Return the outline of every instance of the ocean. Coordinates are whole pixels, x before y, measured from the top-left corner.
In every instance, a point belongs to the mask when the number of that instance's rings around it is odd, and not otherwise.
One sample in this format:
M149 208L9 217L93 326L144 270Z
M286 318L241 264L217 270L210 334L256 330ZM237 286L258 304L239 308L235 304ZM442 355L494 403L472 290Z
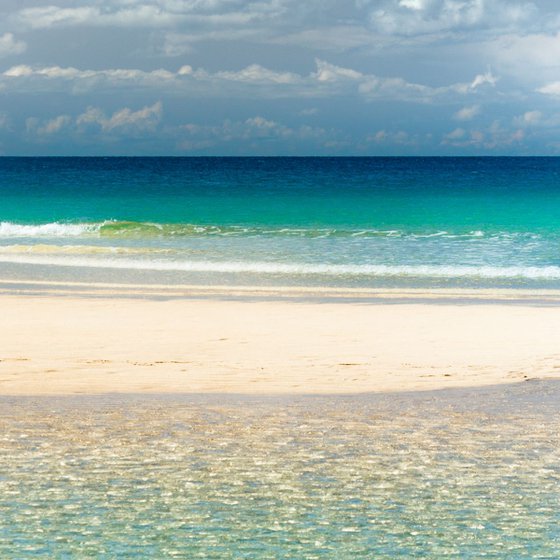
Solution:
M169 158L0 158L0 263L2 279L38 279L220 285L325 286L372 288L409 287L560 288L560 158Z

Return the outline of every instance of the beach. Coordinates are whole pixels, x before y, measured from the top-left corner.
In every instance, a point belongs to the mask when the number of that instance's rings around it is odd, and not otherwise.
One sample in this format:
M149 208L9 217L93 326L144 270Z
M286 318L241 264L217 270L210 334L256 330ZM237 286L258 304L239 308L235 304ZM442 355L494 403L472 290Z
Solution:
M558 516L560 389L557 335L560 293L548 291L390 290L323 290L58 283L32 280L0 284L0 475L0 555L11 559L24 555L51 558L133 556L145 558L366 558L425 557L553 558L559 555Z
M280 394L350 394L376 392L396 392L515 383L529 379L557 377L560 366L557 338L559 322L558 293L514 292L504 293L436 291L380 292L305 292L289 290L221 290L152 288L143 293L141 287L115 287L73 286L73 291L57 285L36 285L28 294L1 293L0 337L2 341L0 360L0 395L58 395L114 393L227 393L271 395Z
M323 558L560 558L558 513L560 396L560 264L557 260L560 160L531 158L270 158L3 158L1 163L0 272L0 557L4 558Z

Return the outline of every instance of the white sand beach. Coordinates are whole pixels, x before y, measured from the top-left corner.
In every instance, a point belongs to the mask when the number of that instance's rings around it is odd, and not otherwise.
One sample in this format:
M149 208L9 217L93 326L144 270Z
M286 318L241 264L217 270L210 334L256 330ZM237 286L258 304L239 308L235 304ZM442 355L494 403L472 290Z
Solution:
M234 300L216 297L201 299L179 298L133 298L116 290L99 293L50 293L45 289L41 295L0 294L0 395L50 395L116 393L175 393L320 394L409 391L512 383L528 379L556 377L560 371L560 308L554 305L539 305L521 300L512 305L510 296L477 293L472 301L464 303L465 294L426 293L401 299L393 292L372 302L353 299L346 302L255 299Z

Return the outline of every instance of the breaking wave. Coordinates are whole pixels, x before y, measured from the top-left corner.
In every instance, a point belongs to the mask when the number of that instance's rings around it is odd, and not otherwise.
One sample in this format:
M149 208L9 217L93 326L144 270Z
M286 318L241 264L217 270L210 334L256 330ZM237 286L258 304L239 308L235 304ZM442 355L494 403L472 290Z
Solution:
M413 232L391 229L359 228L353 229L349 228L305 227L283 227L231 225L206 225L107 220L102 222L82 223L74 223L56 222L40 224L22 224L4 221L0 223L0 238L53 238L98 237L102 238L113 237L120 238L133 237L176 237L227 236L265 236L321 238L328 237L429 239L433 238L456 239L509 239L516 238L533 239L538 238L539 234L518 232L486 232L479 230L460 232L438 231Z

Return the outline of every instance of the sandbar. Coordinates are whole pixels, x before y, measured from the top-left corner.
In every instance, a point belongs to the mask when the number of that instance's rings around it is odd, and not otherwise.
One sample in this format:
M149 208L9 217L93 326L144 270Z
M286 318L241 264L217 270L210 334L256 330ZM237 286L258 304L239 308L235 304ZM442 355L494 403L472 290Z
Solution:
M61 395L119 393L195 393L265 395L307 394L317 395L412 391L496 385L560 376L560 305L557 298L533 297L529 294L483 296L477 294L423 292L420 296L363 298L346 294L346 298L309 300L299 297L217 297L167 297L163 294L120 291L109 287L104 291L48 290L43 286L40 291L0 292L0 395Z

